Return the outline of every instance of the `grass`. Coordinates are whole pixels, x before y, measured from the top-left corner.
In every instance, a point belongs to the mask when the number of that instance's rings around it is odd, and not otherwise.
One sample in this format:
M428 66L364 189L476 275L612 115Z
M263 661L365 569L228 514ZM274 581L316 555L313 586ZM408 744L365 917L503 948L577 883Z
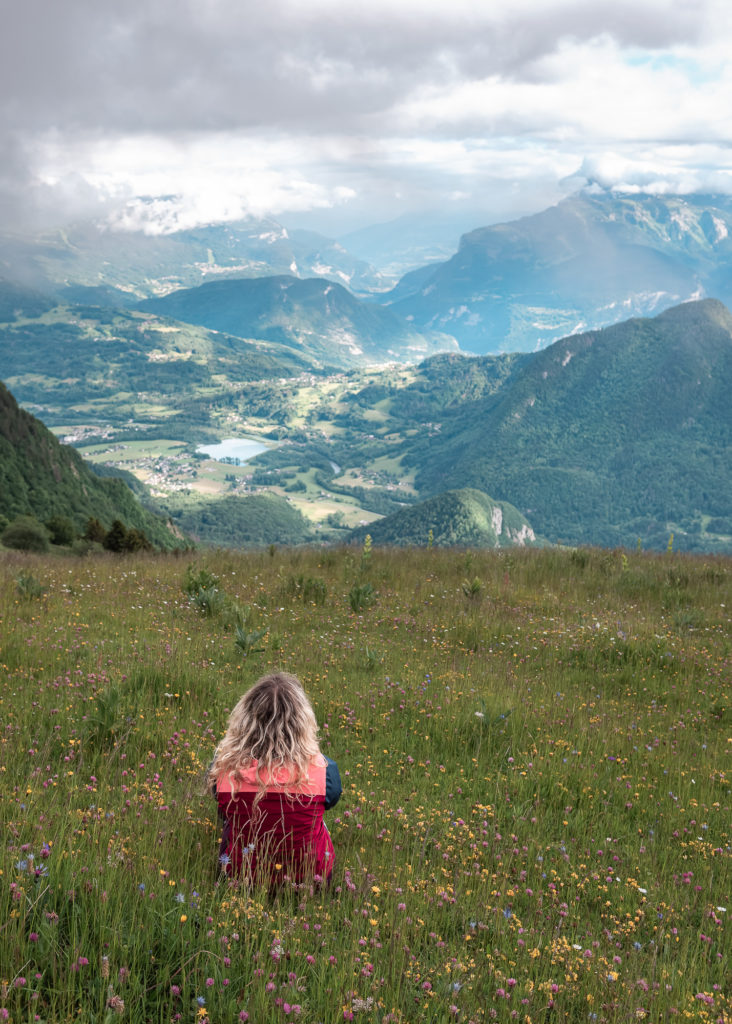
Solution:
M544 549L499 552L272 549L259 553L209 552L187 562L174 556L57 558L0 552L0 873L0 1020L49 1022L294 1020L406 1022L489 1021L725 1021L730 1019L730 825L732 561L728 558ZM337 852L331 890L284 888L275 898L217 878L218 822L201 780L234 701L257 676L276 665L301 675L316 707L324 752L339 761L345 794L327 818ZM205 616L183 587L204 573L218 578L220 604ZM368 584L374 600L355 615L348 595ZM241 622L257 644L235 644ZM20 575L39 586L19 592Z

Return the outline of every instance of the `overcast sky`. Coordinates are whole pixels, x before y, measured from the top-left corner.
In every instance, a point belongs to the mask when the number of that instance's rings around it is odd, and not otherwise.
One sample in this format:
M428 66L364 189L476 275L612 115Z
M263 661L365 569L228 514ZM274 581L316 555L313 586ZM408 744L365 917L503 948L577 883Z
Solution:
M726 0L276 0L4 0L0 50L0 226L55 224L87 214L117 225L159 231L242 217L246 213L274 215L285 222L314 210L330 234L415 209L442 211L468 207L495 221L542 209L591 177L609 185L655 191L732 190L732 2Z

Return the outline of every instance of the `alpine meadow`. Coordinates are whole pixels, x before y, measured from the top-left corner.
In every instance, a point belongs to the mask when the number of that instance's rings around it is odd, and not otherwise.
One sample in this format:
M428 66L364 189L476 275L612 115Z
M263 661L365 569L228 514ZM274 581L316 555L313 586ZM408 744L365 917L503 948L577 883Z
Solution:
M360 548L75 556L6 551L0 556L2 851L0 855L0 1019L12 1021L373 1021L692 1021L719 1024L730 1019L730 754L730 618L732 574L728 557L584 549L379 549L367 538ZM216 803L204 789L204 774L234 702L258 676L278 665L298 674L314 701L323 752L339 761L345 794L327 817L337 857L330 889L283 884L274 895L219 876Z
M0 1024L732 1024L732 3L728 0L123 0L31 0L4 4L0 44Z

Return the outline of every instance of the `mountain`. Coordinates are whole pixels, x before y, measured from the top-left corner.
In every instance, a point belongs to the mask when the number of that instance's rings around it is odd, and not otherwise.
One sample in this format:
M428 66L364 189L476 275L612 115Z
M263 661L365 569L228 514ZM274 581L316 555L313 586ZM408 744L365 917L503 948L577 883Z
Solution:
M371 363L392 361L415 362L437 351L457 348L453 339L430 331L420 333L390 310L360 301L340 285L318 278L303 280L289 276L211 282L193 289L183 289L157 299L146 300L138 305L140 309L241 337L258 338L279 344L316 364L343 368Z
M455 337L463 349L476 353L533 351L567 335L612 324L622 317L653 314L682 301L711 295L732 303L732 197L627 195L585 190L538 214L507 223L480 228L463 235L457 253L448 261L414 270L378 300L409 320L417 328L443 331Z
M350 255L343 246L311 231L289 231L272 218L254 219L156 235L130 230L113 230L85 222L45 234L30 236L0 235L0 275L69 302L95 302L100 305L124 306L124 296L140 299L224 277L258 277L284 273L303 277L322 276L362 293L383 290L389 283L367 263Z
M107 423L141 422L155 412L161 398L176 408L175 416L166 418L168 429L191 418L206 420L200 408L202 394L222 381L246 381L293 376L311 370L310 364L290 349L264 342L248 341L144 313L77 305L35 305L38 294L0 281L0 316L10 318L0 324L0 378L6 380L21 403L43 413L45 422L65 423L103 419ZM189 407L194 403L199 408L195 415Z
M0 515L11 521L22 515L33 516L43 523L56 516L69 518L78 532L83 532L89 517L97 518L107 530L117 518L127 527L141 530L154 545L161 548L173 548L180 545L179 535L168 527L164 519L143 508L127 484L118 479L97 477L74 449L61 444L41 422L19 406L6 386L0 382Z
M670 531L675 531L677 546L732 550L732 314L716 299L678 305L652 319L633 319L605 329L567 338L537 353L517 358L502 387L473 401L445 408L437 429L405 443L401 466L416 471L415 488L422 495L459 487L476 487L516 506L540 534L558 543L634 546L639 537L644 546L665 547Z
M366 534L370 535L374 544L382 546L415 546L426 547L430 542L438 546L490 547L522 546L536 543L536 537L532 528L525 518L509 503L495 501L486 494L476 489L464 488L443 493L393 513L367 526L360 527L349 535L352 541L364 542Z

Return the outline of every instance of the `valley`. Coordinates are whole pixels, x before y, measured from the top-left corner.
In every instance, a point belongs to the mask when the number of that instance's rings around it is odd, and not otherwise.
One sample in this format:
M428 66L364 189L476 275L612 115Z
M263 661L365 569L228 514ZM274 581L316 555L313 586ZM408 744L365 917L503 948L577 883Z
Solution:
M718 551L732 550L732 429L728 398L732 382L732 315L720 300L699 298L713 289L726 298L732 208L723 197L624 196L588 190L530 218L468 231L452 258L409 270L389 292L384 277L327 240L262 221L150 238L118 234L114 261L109 238L77 231L16 246L5 238L0 256L17 278L0 280L0 377L23 406L104 474L119 473L193 541L214 544L352 542L364 528L384 518L383 535L398 543L400 522L414 543L430 534L432 515L449 507L467 524L461 533L445 529L441 543L467 543L505 504L515 511L514 534L556 544ZM239 464L207 458L201 447L248 437L265 448ZM449 492L448 504L426 505Z
M130 421L70 423L55 423L52 430L63 443L73 444L92 465L101 465L132 473L173 516L204 508L206 503L220 499L271 492L283 496L324 539L343 536L346 530L369 523L380 516L369 506L380 501L416 501L413 471L400 470L399 462L380 447L395 448L413 431L392 431L379 442L389 418L384 410L366 410L362 419L350 416L348 399L374 383L404 386L415 378L412 370L392 367L354 373L317 377L312 374L209 389L189 399L187 426L177 438L165 436L166 424L176 417L175 399L162 393L147 396L148 405L136 404ZM218 461L198 449L226 437L248 438L265 446L265 452L244 461L233 458ZM49 422L72 411L60 404L44 411ZM354 446L363 452L363 461L355 463L349 453ZM118 414L120 397L110 396L110 404ZM238 409L256 409L257 415L244 416ZM341 467L336 459L347 460L348 466Z

